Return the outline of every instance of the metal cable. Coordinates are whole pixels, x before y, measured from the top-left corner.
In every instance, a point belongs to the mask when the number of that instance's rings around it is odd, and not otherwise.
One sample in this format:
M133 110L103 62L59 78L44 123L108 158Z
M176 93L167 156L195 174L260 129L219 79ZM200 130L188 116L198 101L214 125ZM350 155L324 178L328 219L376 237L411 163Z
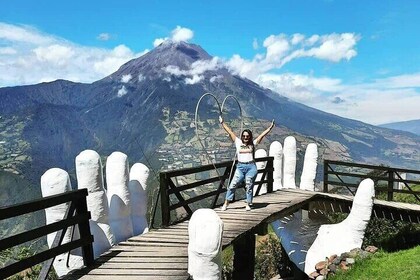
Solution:
M223 111L224 105L226 101L229 97L233 98L237 103L239 107L240 111L241 126L240 128L242 132L243 123L242 114L242 110L238 100L232 95L229 95L225 97L221 106L218 100L213 94L209 93L204 93L206 94L202 95L197 103L195 113L195 130L197 139L205 152L205 153L209 160L212 164L219 178L220 182L222 182L222 179L218 169L217 168L213 159L208 155L206 147L205 147L200 138L198 128L198 116L199 118L198 110L201 102L204 97L209 96L213 97L215 100L219 110L219 115L221 116L223 115ZM231 175L233 169L235 158L236 160L236 151L233 160L233 162L230 173ZM228 186L230 182L230 177L229 175Z
M242 109L238 100L235 96L231 95L229 95L224 98L224 99L221 106L221 115L223 115L223 111L224 107L226 101L229 97L234 99L236 102L239 108L240 120L240 130L238 135L242 135L241 134L243 130L243 122ZM235 160L236 160L237 155L236 150L234 156L232 160L233 161L229 175L230 174L232 174ZM227 186L231 185L230 184L230 178L233 176L229 176L229 178Z

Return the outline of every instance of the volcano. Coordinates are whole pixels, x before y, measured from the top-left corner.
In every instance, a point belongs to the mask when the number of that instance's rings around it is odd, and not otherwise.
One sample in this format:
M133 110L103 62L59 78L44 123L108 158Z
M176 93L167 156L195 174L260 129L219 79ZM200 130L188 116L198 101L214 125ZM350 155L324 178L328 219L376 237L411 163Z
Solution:
M149 52L124 64L114 73L90 84L85 84L62 80L34 85L0 88L0 121L3 131L0 137L1 149L0 165L3 171L26 179L39 190L39 177L49 168L58 167L74 173L74 159L83 149L93 149L104 157L117 150L127 154L131 163L147 160L153 165L168 169L193 165L199 162L190 159L201 152L194 148L194 114L198 100L205 93L212 93L220 100L229 95L235 96L240 102L246 124L256 130L257 135L273 118L277 124L269 140L283 141L285 136L295 135L301 145L301 155L306 142L316 142L321 149L321 159L325 158L412 168L418 167L420 137L413 134L375 126L323 112L293 101L277 93L262 87L251 81L231 73L220 60L211 56L200 46L183 42L165 42ZM224 134L217 122L218 113L214 101L208 99L200 109L201 127L210 135L215 136ZM239 110L232 104L228 107L226 119L234 128L238 127ZM191 147L187 153L179 154L186 147ZM216 144L210 143L211 148Z

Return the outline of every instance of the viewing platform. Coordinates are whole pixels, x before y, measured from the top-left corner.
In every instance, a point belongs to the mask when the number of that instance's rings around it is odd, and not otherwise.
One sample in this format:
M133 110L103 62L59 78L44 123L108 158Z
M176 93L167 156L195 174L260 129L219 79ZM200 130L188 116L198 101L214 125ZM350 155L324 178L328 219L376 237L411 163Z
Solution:
M234 270L234 279L250 279L254 272L253 264L255 259L255 234L267 234L268 225L301 209L320 209L336 212L350 212L353 197L349 195L334 194L296 189L283 189L272 191L272 157L257 159L268 163L259 171L261 175L256 183L257 194L254 199L251 211L245 211L245 205L243 201L232 202L226 211L221 211L217 197L226 191L222 183L229 178L229 169L232 162L215 164L217 168L225 168L223 175L176 187L171 178L193 172L211 170L213 166L207 166L161 173L161 190L160 195L162 224L160 228L153 228L147 233L132 237L114 246L94 261L92 254L92 239L86 223L91 214L86 211L86 190L75 191L23 204L1 209L0 219L6 219L69 201L76 203L71 208L63 221L11 237L0 240L0 250L5 249L72 225L78 224L81 231L81 238L66 244L59 244L59 233L56 238L58 246L11 265L0 269L0 277L4 278L40 262L47 261L51 267L52 257L78 247L82 247L85 264L84 268L72 272L63 279L152 279L185 280L190 279L188 272L188 231L189 219L195 210L192 205L201 199L215 198L209 203L223 222L222 250L231 245L236 255L233 262ZM371 216L420 223L420 205L380 200L375 199ZM183 196L181 192L218 181L220 185L215 190L192 197ZM267 188L267 193L258 195L263 183ZM185 213L180 215L181 219L173 213L182 213L181 208ZM178 197L178 202L174 201L171 196ZM333 184L329 178L326 183ZM326 166L333 164L327 161ZM382 180L386 177L376 177ZM397 179L400 183L404 179ZM345 184L342 179L340 184ZM415 196L419 193L413 192ZM323 175L328 177L328 173ZM324 186L324 190L329 188Z
M148 280L154 279L183 280L190 279L187 272L188 258L188 220L165 228L152 230L148 233L128 239L116 246L96 260L95 264L91 267L77 271L64 279L135 279ZM252 250L255 249L255 234L266 234L267 225L271 222L288 215L302 208L307 208L313 203L317 206L323 205L324 208L332 208L336 205L341 205L342 209L348 211L347 205L352 202L352 198L348 196L305 191L294 189L285 189L255 197L252 211L245 211L243 201L231 203L226 211L215 210L222 220L224 224L222 243L223 249L238 242L247 246L237 249L241 250L241 260L235 259L237 265L249 263L242 258L253 258ZM374 206L374 216L387 215L385 210L392 212L398 212L417 217L417 223L420 223L420 205L376 200Z

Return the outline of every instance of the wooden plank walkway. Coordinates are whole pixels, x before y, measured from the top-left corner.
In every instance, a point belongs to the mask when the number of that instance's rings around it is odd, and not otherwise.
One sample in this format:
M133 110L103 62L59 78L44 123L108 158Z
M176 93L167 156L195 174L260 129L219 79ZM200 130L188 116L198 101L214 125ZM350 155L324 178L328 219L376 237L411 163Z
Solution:
M64 279L86 279L115 280L121 279L156 280L185 280L189 278L187 271L188 259L188 221L165 228L153 230L145 234L131 238L113 247L96 260L94 266L76 271ZM245 204L241 201L230 204L227 211L215 210L224 223L224 228L222 240L223 248L225 248L249 232L256 232L260 226L266 226L266 224L288 215L307 205L311 201L323 198L327 198L351 202L352 198L348 196L328 194L298 190L287 189L255 197L252 211L245 211ZM420 217L420 206L380 201L375 200L375 204L393 207L404 207L417 212Z
M76 271L64 279L93 279L116 280L120 279L157 280L184 280L189 278L187 271L188 255L187 251L188 241L188 221L165 228L154 230L142 235L134 237L113 247L94 262L95 266ZM297 193L285 191L279 191L259 196L254 198L252 211L245 211L245 204L241 200L230 204L228 210L223 212L218 209L214 209L224 222L224 228L222 240L224 248L231 244L234 240L257 228L262 225L294 212L307 203L316 193L307 192Z

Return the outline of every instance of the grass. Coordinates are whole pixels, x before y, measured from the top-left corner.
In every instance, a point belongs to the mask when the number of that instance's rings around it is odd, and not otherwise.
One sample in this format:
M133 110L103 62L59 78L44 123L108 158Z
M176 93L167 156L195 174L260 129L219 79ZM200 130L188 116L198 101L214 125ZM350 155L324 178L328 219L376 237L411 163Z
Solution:
M328 277L328 279L338 280L355 279L360 279L367 280L371 279L392 280L397 279L401 280L408 279L418 279L420 272L420 263L419 259L420 253L420 245L411 249L396 252L392 253L378 252L371 257L362 261L356 261L349 271L345 272L341 271L332 277Z
M420 204L420 203L416 198L415 196L411 194L395 193L394 193L393 197L393 201L401 202L406 203L416 204ZM387 194L386 192L382 192L377 195L377 198L382 200L386 200ZM410 187L413 191L420 192L420 185L411 185ZM407 190L409 189L405 187L402 189Z
M371 218L365 234L364 245L375 245L383 250L368 259L356 261L355 265L348 271L340 271L337 275L327 278L332 280L353 279L420 279L414 275L420 275L420 263L419 259L420 253L419 238L420 228L420 224L412 224L399 221L392 221L383 219ZM420 204L413 195L401 194L394 194L394 201ZM333 216L329 219L340 221L344 218L342 213L338 215ZM410 186L415 191L420 191L420 185ZM378 199L386 199L386 194L384 193L379 195ZM410 249L391 252L405 247Z

